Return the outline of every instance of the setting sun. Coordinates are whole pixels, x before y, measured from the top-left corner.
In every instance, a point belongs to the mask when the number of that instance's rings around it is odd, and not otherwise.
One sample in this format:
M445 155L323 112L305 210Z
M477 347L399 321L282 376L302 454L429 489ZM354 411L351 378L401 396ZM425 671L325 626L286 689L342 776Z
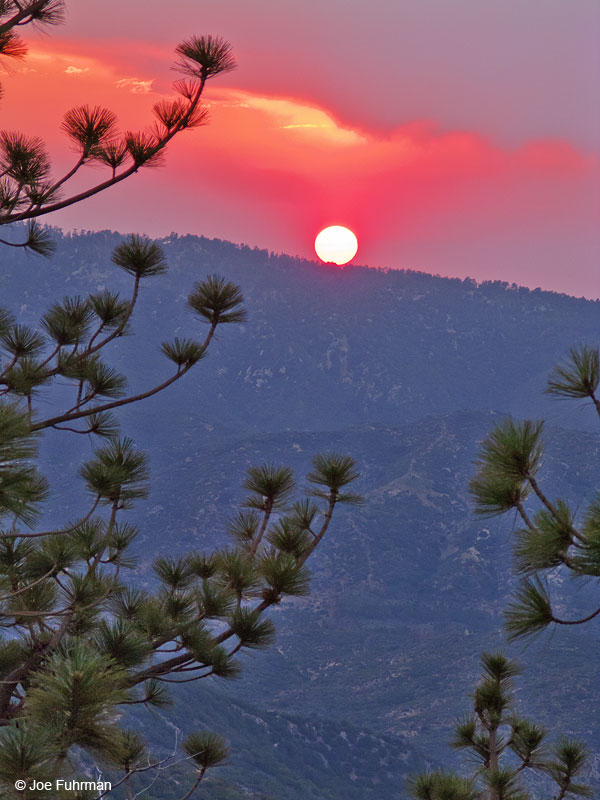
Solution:
M341 265L348 263L355 256L358 249L358 243L357 238L353 232L345 227L336 225L325 228L318 234L315 240L315 250L318 256L323 262Z

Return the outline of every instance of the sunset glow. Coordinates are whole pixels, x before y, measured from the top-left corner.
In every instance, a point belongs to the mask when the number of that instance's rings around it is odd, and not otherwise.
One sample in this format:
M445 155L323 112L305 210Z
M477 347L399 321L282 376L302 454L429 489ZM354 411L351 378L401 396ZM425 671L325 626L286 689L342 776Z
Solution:
M361 235L361 262L377 266L419 269L439 274L511 281L596 296L600 161L596 143L600 136L590 86L581 78L586 65L574 58L587 51L577 43L593 29L595 12L555 26L546 20L543 40L538 33L539 18L522 8L517 27L515 13L500 9L492 26L489 14L455 10L457 28L448 30L433 58L424 58L412 44L430 23L424 4L411 2L401 47L394 46L394 69L375 52L352 84L339 24L350 39L362 24L356 14L334 15L334 4L320 10L323 28L318 60L306 63L299 81L296 47L310 13L296 13L294 4L268 9L281 41L253 23L267 9L263 1L254 15L237 1L192 14L185 26L147 14L141 29L134 9L144 7L136 0L127 5L117 38L94 3L84 0L74 5L68 22L49 37L29 32L30 54L3 80L2 127L44 136L58 172L72 166L74 156L60 129L63 112L84 102L106 106L117 113L122 130L140 130L152 124L153 103L173 96L173 48L189 29L217 31L231 40L240 67L235 72L206 85L205 102L210 112L210 124L181 136L170 145L164 169L144 170L120 187L53 216L48 222L68 228L138 229L159 237L172 231L198 233L307 257L312 256L312 238L325 219L342 220ZM463 33L489 53L489 69L455 57ZM495 53L500 28L509 34L516 55L504 80L505 52ZM392 5L375 20L382 36L395 29ZM460 95L447 96L453 85L462 87ZM541 90L552 82L557 88L551 95ZM530 95L540 98L533 114ZM110 0L108 15L120 7Z

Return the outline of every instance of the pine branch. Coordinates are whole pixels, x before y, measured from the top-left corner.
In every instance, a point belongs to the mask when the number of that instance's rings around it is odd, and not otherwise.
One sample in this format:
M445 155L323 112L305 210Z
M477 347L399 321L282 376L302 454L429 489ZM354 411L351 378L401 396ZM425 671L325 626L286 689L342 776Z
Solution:
M88 346L78 357L80 360L96 353L116 338L122 335L133 313L139 294L140 275L136 275L131 299L125 312L123 320L117 328L108 336L96 344L93 344L95 339L100 333L104 326L102 324L90 340Z
M560 521L561 517L558 509L546 496L539 485L534 475L528 472L525 475L527 481L538 498L548 510L556 521ZM570 530L574 538L584 542L584 540L579 531L571 524Z
M55 0L32 0L32 2L27 3L20 7L16 14L0 24L0 34L9 32L12 28L33 22L43 12L46 7L51 6L51 16L44 19L43 15L41 21L47 24L57 24L61 22L63 18L63 3Z
M166 678L161 676L156 676L154 679L164 683L179 684L187 683L196 681L204 678L209 677L215 673L212 669L207 672L201 675L196 676L191 678L178 680L170 678Z
M528 529L535 532L535 527L532 522L524 508L523 503L519 501L516 505L516 508L519 514L525 523Z
M162 391L182 377L192 368L193 363L177 371L174 375L164 381L160 384L147 391L125 398L83 410L64 414L35 423L31 427L32 432L55 426L65 422L90 416L93 414L99 414L112 409L117 408L146 399ZM203 353L207 349L213 336L216 325L213 325L202 347Z
M599 416L600 416L600 401L596 394L600 381L600 355L597 347L581 346L570 350L569 359L555 367L548 380L546 393L559 398L584 398L589 397L592 401Z
M67 363L70 367L75 368L87 358L95 354L116 338L122 335L133 313L139 294L139 285L142 275L136 274L131 298L124 312L122 320L115 330L101 341L94 345L94 341L104 328L106 324L103 322L91 337L86 348L82 352L77 352L77 344L76 342L73 350L67 359ZM52 378L60 373L61 367L62 366L58 365L47 374ZM134 235L127 240L124 244L128 242L135 241L141 238ZM46 364L57 353L59 348L42 364ZM79 383L80 388L83 386L84 378ZM73 432L81 432L76 430Z
M10 599L23 593L27 591L51 577L57 568L56 562L49 571L45 574L31 583L27 585L0 597L0 602Z
M268 500L265 505L261 526L253 541L248 553L249 558L252 559L256 554L264 535L273 510L273 500Z
M135 674L131 675L130 680L130 686L134 686L145 681L153 678L158 679L158 676L168 674L178 667L185 666L193 663L195 659L187 652L168 660L163 661ZM235 635L235 631L230 627L214 638L215 644L220 645ZM275 603L275 600L269 599L265 599L255 607L254 611L258 616Z
M67 528L54 530L31 533L15 532L0 534L0 540L5 539L28 539L64 535L72 532L89 520L98 507L101 498L97 496L89 512L82 518L72 525L68 526Z
M115 174L107 180L65 199L23 211L0 215L0 225L36 218L63 209L92 197L121 182L135 173L143 166L163 150L175 135L187 128L198 106L206 81L206 77L200 79L195 92L189 103L188 110L175 126L153 144L145 155L144 161L140 162L135 156L130 166L125 168L121 173Z
M179 379L192 367L190 366L179 371L160 384L145 392L119 400L97 406L87 409L63 414L56 417L44 420L31 426L31 431L38 431L48 427L53 427L67 421L84 418L94 414L99 414L112 409L117 408L146 399L162 391Z
M49 234L35 222L31 222L28 227L27 234L27 238L21 242L13 242L0 238L0 244L15 248L19 248L46 257L52 256L56 249L56 245L50 238ZM2 218L0 214L0 225L2 225Z
M324 516L324 520L320 529L316 535L313 534L313 540L310 544L305 552L298 561L299 565L303 565L320 543L328 529L332 519L336 503L337 503L337 493L335 490L331 490L331 494L326 512Z
M207 768L203 768L200 772L196 780L189 790L180 800L189 800L189 799L199 785L203 779Z
M86 162L87 157L83 152L72 168L61 178L56 181L46 192L47 196L51 196L55 194L61 186L62 186L75 175ZM43 198L35 205L40 206L43 202Z
M558 618L553 615L551 621L557 624L564 625L578 625L586 623L592 620L600 615L600 608L599 608L587 616L583 618L576 620L566 620Z

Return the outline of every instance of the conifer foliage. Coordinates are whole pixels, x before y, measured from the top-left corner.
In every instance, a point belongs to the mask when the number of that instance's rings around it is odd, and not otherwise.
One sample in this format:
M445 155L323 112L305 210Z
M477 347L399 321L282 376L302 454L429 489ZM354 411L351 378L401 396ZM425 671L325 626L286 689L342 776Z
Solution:
M117 339L131 330L141 282L163 275L168 265L158 244L133 234L114 249L112 263L129 275L133 286L128 299L108 291L54 302L35 328L19 324L7 309L1 312L0 421L0 620L5 632L0 641L0 752L0 788L10 798L16 779L70 772L73 751L122 772L123 785L153 764L143 741L118 720L117 709L135 705L160 706L168 702L167 688L213 676L228 680L239 676L239 651L270 646L275 628L265 612L286 597L308 594L309 574L305 562L329 529L336 506L360 500L344 490L358 475L353 460L337 453L316 455L306 498L298 499L294 473L285 465L267 464L251 467L243 484L249 495L231 525L232 546L211 553L195 552L154 559L155 592L139 590L131 576L136 562L131 550L139 529L122 515L148 493L147 459L131 439L120 434L116 410L167 389L203 359L219 327L244 321L243 297L238 287L215 275L194 284L186 311L206 332L161 344L169 372L152 386L134 390L107 359ZM53 530L37 530L36 523L42 503L49 499L49 484L35 467L39 437L50 428L68 435L93 434L98 444L73 478L90 497L87 512ZM183 746L196 775L184 796L190 796L209 770L223 761L228 749L215 733L192 733ZM71 396L65 403L64 382L71 385Z
M148 494L148 462L133 440L121 434L116 411L168 389L204 359L218 328L246 320L241 289L218 275L207 276L192 287L187 304L191 334L161 343L166 371L153 385L136 388L109 361L114 343L131 331L141 285L168 270L160 245L136 234L126 237L112 252L113 265L131 277L131 293L125 298L109 289L53 302L36 327L21 324L8 309L0 308L0 683L0 795L4 798L62 798L60 790L32 792L15 788L15 781L73 777L94 765L118 775L113 787L133 798L132 784L143 774L168 768L175 756L157 761L139 734L126 726L127 708L137 705L161 707L169 702L168 688L210 677L233 679L240 673L238 655L242 650L269 647L275 628L265 612L287 596L302 596L309 592L309 574L305 562L328 531L336 506L360 500L342 489L358 476L352 459L336 453L316 456L308 481L312 487L305 498L298 498L294 473L282 464L252 466L244 483L249 498L231 524L232 546L216 551L155 558L153 592L135 586L133 545L139 529L122 515ZM185 76L174 84L175 98L155 104L153 129L120 133L111 110L85 105L66 112L62 129L76 149L75 163L65 175L55 177L42 139L10 131L0 132L0 225L26 221L26 239L0 241L49 256L54 246L36 218L79 202L122 181L144 167L158 165L169 141L181 131L204 124L207 115L200 102L206 81L236 67L229 43L216 36L192 36L177 47L177 70ZM44 501L50 502L49 483L35 465L41 435L50 430L95 440L95 450L72 478L90 498L86 512L49 531L35 527ZM23 58L27 49L18 32L28 24L54 25L63 20L63 0L0 0L0 57ZM189 765L189 783L180 800L191 798L207 773L227 759L227 746L216 732L189 732L179 758ZM107 176L83 191L68 192L69 181L85 166L103 166ZM63 794L73 800L104 797L86 790Z
M207 81L236 67L229 43L218 36L194 36L178 45L175 51L177 59L174 69L184 76L173 84L173 98L158 101L153 107L154 123L146 129L120 132L115 114L109 109L91 105L84 105L67 110L61 128L75 151L74 163L64 174L55 175L43 138L9 130L0 130L0 227L27 220L26 236L21 240L0 238L2 244L25 248L42 255L50 255L55 247L47 231L36 222L41 217L80 202L121 182L141 169L161 165L168 144L178 133L207 124L209 114L200 101ZM0 0L0 59L20 60L27 54L27 47L19 31L26 25L52 26L64 21L65 6L63 0ZM105 172L100 179L91 179L87 188L70 189L72 179L87 167L98 167Z
M411 793L414 800L534 800L551 797L555 800L572 800L583 797L592 797L591 791L581 780L580 776L586 765L587 754L583 742L562 738L548 746L546 731L538 725L518 715L512 682L520 671L518 666L501 654L483 653L481 661L482 675L473 695L473 710L457 723L452 746L467 753L474 767L468 777L445 771L431 772L419 775L412 781Z
M553 625L572 626L600 619L600 607L592 608L587 614L570 616L558 611L552 596L552 576L590 582L597 587L600 576L600 494L585 507L574 510L564 498L547 496L540 479L544 455L543 423L528 420L520 422L509 419L495 426L482 445L477 464L477 472L471 483L471 490L479 514L498 515L515 511L523 524L516 532L515 554L517 570L523 576L513 601L506 612L507 630L511 638L532 636ZM581 346L571 350L567 359L555 367L549 378L546 391L551 396L562 399L590 400L600 416L598 388L600 381L600 356L598 348Z

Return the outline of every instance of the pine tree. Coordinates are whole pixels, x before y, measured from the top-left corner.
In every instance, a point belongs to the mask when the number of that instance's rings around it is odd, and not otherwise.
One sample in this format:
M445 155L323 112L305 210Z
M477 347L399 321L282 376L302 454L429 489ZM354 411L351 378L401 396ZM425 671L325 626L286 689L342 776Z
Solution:
M581 782L580 776L586 765L587 753L582 742L561 737L550 748L546 744L547 735L544 728L516 714L513 681L520 671L517 665L500 654L484 653L481 660L482 676L474 692L472 711L457 723L452 746L469 754L469 761L476 765L468 777L445 771L436 771L418 775L411 783L411 795L416 800L535 800L545 800L551 796L555 800L567 800L582 797L593 797L590 788Z
M53 175L51 162L42 138L8 130L0 131L0 227L27 221L26 236L22 241L0 238L2 245L25 248L42 255L50 255L55 247L47 230L37 223L39 218L83 201L123 181L142 169L161 165L168 143L182 131L202 126L208 122L208 113L201 100L207 81L237 67L229 43L217 36L192 36L175 47L177 60L173 68L184 77L173 84L174 97L157 102L153 107L154 123L145 130L119 132L116 115L109 109L91 105L75 107L64 114L62 129L77 153L73 166L62 175ZM63 0L0 0L0 57L19 60L25 57L28 49L19 32L26 25L53 26L62 23L66 6ZM103 168L104 174L100 180L94 179L87 188L69 191L72 179L87 167Z
M188 296L188 313L207 330L162 343L162 353L171 370L152 385L130 390L127 377L108 362L111 350L121 337L131 333L141 285L167 271L166 259L160 245L142 236L130 235L113 250L112 264L130 276L133 288L126 299L110 289L54 302L35 327L21 324L8 309L0 309L0 627L0 793L3 798L60 798L63 794L15 790L14 781L76 775L92 763L107 766L126 795L132 797L132 780L168 767L174 758L156 759L138 733L125 727L122 714L132 705L163 706L169 702L167 689L173 684L195 682L211 676L230 680L240 673L238 654L245 649L269 647L275 631L267 611L287 596L303 596L310 590L307 560L328 531L337 505L360 501L345 489L358 475L352 458L337 453L317 455L307 479L312 488L306 497L297 498L295 476L286 465L266 464L250 468L244 484L250 495L231 525L232 547L154 559L154 591L136 587L132 549L139 529L122 518L148 490L148 460L131 439L121 434L115 411L166 390L204 359L218 329L245 320L241 290L216 274L197 282ZM127 178L142 167L156 165L169 141L179 132L206 122L200 99L207 80L236 66L229 45L218 37L190 37L177 47L177 67L186 77L175 84L176 99L155 105L156 126L150 132L117 134L115 115L106 109L82 107L66 113L63 129L79 150L77 160L66 176L53 177L43 141L10 132L0 133L0 225L28 221L27 238L17 245L48 256L54 247L35 219L83 200ZM50 429L81 437L93 436L100 444L72 479L90 495L86 513L48 531L36 527L42 504L50 502L50 484L35 465L40 439ZM19 58L27 52L17 28L34 22L51 25L62 21L62 0L0 0L0 55ZM191 732L182 745L192 776L180 799L191 797L209 770L226 760L227 745L215 732ZM108 169L108 178L84 191L62 197L67 182L84 166L101 163ZM97 792L64 793L71 800L98 798ZM71 399L65 403L64 382L71 387Z
M562 498L549 497L538 480L544 455L543 422L527 420L520 422L508 419L495 426L482 445L477 464L477 473L470 485L477 512L488 515L498 515L516 512L524 526L516 531L515 555L518 573L523 576L515 597L506 612L507 630L511 638L526 637L536 634L553 625L571 626L584 624L600 617L600 608L595 608L582 616L567 616L557 610L552 598L550 577L557 574L573 583L585 580L598 586L600 574L600 493L584 508L576 511ZM572 349L567 360L556 366L549 378L546 391L551 396L564 399L590 399L600 416L600 401L597 394L600 377L600 355L597 348L583 346Z
M11 756L0 760L0 785L8 797L17 778L69 771L70 753L81 750L123 772L123 784L150 762L143 742L117 722L116 709L134 704L162 706L168 699L165 689L171 684L197 681L213 675L227 680L239 675L238 652L271 645L275 628L265 612L285 597L306 595L310 587L306 562L329 529L336 506L360 500L346 488L358 475L352 458L335 453L316 456L307 479L312 488L305 499L296 499L296 480L290 468L274 463L250 468L244 486L249 496L229 527L234 544L220 551L156 557L153 567L157 589L153 592L139 590L131 576L136 564L131 550L139 530L121 514L147 495L147 459L132 440L120 434L115 410L160 392L181 379L204 358L218 328L245 320L240 288L215 275L195 284L188 298L188 312L209 329L203 339L192 336L162 343L162 351L172 371L149 388L129 391L127 379L107 361L114 343L131 329L141 283L164 274L167 265L159 244L133 234L114 249L112 263L132 277L132 292L127 300L107 290L84 297L67 297L51 306L36 328L19 324L7 310L1 311L0 347L4 354L0 375L0 620L6 633L0 642L0 748ZM50 428L68 435L91 434L103 442L80 468L79 481L90 497L88 511L54 530L35 529L41 504L49 499L49 484L35 465L39 437ZM225 744L213 735L199 732L186 741L183 747L197 767L193 788L226 753ZM72 398L60 409L55 389L66 381L72 386ZM45 417L39 409L54 408Z

